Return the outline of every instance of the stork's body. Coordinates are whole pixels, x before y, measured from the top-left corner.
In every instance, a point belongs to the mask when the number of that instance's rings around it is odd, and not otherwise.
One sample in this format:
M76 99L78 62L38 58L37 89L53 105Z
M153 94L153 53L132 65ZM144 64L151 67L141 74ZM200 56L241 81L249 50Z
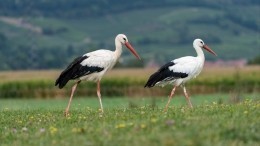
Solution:
M180 84L183 88L184 94L188 103L191 108L193 107L185 87L185 83L189 80L199 75L203 68L205 59L204 52L203 54L202 48L203 48L215 55L217 54L214 52L206 45L204 43L201 39L195 39L193 43L193 47L194 47L197 53L197 57L188 56L179 58L171 61L167 63L158 70L158 71L151 75L145 86L145 87L162 86L169 84L173 85L173 88L169 97L168 103L166 104L165 111L167 110L169 104L171 99L174 94L176 87L180 86Z
M125 44L128 49L139 59L141 58L139 56L134 49L130 44L128 41L126 36L122 34L119 34L115 39L115 44L116 48L115 51L105 50L99 50L88 53L76 58L60 75L56 81L55 85L57 86L58 84L59 88L63 88L66 85L69 80L76 80L76 82L72 88L72 90L70 98L69 103L65 111L65 115L67 116L69 111L70 105L71 102L75 91L77 86L80 82L85 80L88 81L93 81L97 82L97 93L99 100L101 110L103 114L103 108L101 99L100 88L100 81L104 74L109 70L113 68L113 67L116 63L121 55L122 51L122 44Z

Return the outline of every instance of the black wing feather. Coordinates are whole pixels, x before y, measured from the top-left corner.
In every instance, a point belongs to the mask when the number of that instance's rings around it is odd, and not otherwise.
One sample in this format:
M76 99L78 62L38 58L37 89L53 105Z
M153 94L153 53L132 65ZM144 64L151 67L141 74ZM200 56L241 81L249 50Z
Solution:
M67 83L68 81L72 79L76 79L83 76L96 72L99 72L105 69L101 67L91 66L82 66L80 63L84 60L88 58L88 56L81 56L74 59L74 60L60 75L56 81L55 84L55 86L59 85L59 88L63 88Z
M174 72L170 70L169 71L169 67L175 65L175 63L173 62L169 62L167 63L161 67L158 71L151 75L148 80L144 87L153 87L157 82L164 81L169 81L173 79L182 78L184 78L188 76L188 74L179 72Z

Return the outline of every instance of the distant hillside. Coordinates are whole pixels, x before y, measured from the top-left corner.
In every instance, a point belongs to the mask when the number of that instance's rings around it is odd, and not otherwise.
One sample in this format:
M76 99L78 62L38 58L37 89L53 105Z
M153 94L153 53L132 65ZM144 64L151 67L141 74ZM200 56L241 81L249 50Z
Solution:
M17 16L37 16L50 17L73 18L86 17L91 16L89 17L104 15L110 13L115 13L147 8L170 7L179 7L186 6L193 7L205 7L219 9L224 9L235 6L240 6L259 5L259 0L214 0L216 1L208 0L184 0L186 1L180 0L148 0L150 1L144 0L133 0L129 1L107 0L98 1L94 0L11 0L5 1L7 0L0 0L0 15Z
M154 60L160 63L185 55L196 55L192 47L192 43L195 38L201 38L213 49L219 54L217 58L205 52L207 60L225 59L224 60L240 59L241 58L250 59L260 54L259 50L260 48L260 15L260 6L258 0L219 0L213 1L205 0L191 1L193 0L184 1L180 0L172 1L165 0L161 1L152 0L148 2L143 0L135 1L129 1L105 0L101 1L87 0L37 0L33 1L29 0L21 0L23 1L11 0L5 1L1 0L0 5L0 70L21 69L36 69L61 68L67 65L73 58L86 52L101 48L114 49L114 37L119 33L126 33L132 44L143 58L144 64L150 60ZM124 58L123 65L137 65L134 59L126 49L123 54Z

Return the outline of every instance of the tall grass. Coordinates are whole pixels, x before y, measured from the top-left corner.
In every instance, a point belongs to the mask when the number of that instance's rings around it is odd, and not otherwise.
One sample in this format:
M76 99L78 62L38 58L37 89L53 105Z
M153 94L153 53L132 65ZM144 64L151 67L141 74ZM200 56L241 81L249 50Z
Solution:
M60 89L54 86L54 81L48 80L35 80L33 81L16 81L1 83L0 86L0 97L26 97L24 98L33 97L45 98L54 97L59 97L68 96L70 93L70 88L74 82L69 83L64 89ZM166 95L171 89L171 85L164 88L157 87L149 89L144 89L143 85L145 84L146 80L134 80L127 78L113 78L102 80L101 87L102 94L106 96L159 96ZM236 92L238 91L247 93L258 92L260 91L259 86L259 81L253 80L242 80L238 82L236 80L228 78L222 78L224 79L210 80L197 80L191 81L188 87L189 92L192 92L197 94L220 93L227 93L232 91ZM92 82L82 82L77 89L76 96L91 96L96 95L96 84ZM179 92L176 93L179 94Z
M217 68L214 69L210 68L205 70L198 78L194 79L187 83L188 92L199 94L220 93L238 92L243 93L260 93L260 82L259 67L253 67L249 69L247 68L240 70L227 68L221 69ZM43 72L33 71L34 72L0 73L0 76L6 76L0 83L0 97L22 97L26 98L30 97L47 98L69 96L73 81L69 82L67 86L63 89L59 89L54 86L55 79L59 73L58 71ZM143 89L149 75L156 69L151 70L133 69L127 69L123 70L114 70L102 79L101 84L101 90L103 95L108 96L166 96L172 87L167 85L165 88L156 87L149 89ZM82 82L78 87L76 94L78 96L96 96L96 84L92 82ZM180 94L179 90L176 94Z

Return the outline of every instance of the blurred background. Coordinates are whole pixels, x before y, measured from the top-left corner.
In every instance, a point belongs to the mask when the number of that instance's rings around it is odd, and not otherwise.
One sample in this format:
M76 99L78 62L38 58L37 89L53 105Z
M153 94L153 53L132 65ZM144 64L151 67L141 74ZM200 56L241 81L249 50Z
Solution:
M188 83L188 91L194 94L226 94L233 100L240 100L242 94L253 94L259 98L260 84L260 6L259 0L196 0L159 0L133 0L129 1L117 0L10 0L0 0L0 98L67 98L70 93L71 84L61 90L54 86L55 80L61 71L76 57L91 51L103 48L111 50L115 50L114 39L117 34L124 33L143 59L139 62L130 54L128 50L124 50L122 57L114 70L107 74L101 84L103 97L127 96L135 97L167 96L171 87L164 88L144 89L143 86L150 75L161 65L171 60L184 56L196 56L192 45L193 39L200 38L217 53L217 57L205 52L206 60L205 67L201 75L196 79ZM95 83L82 83L77 91L76 96L96 96Z

